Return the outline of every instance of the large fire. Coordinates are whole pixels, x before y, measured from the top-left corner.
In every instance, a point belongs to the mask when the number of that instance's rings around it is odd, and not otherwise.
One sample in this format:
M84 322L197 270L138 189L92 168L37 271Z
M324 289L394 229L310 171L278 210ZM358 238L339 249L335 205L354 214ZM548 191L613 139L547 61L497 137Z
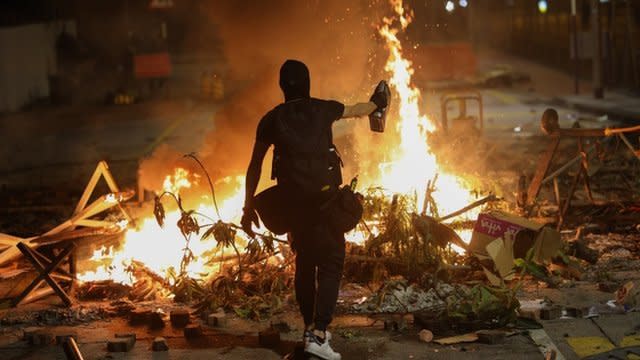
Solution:
M395 193L415 195L416 209L421 212L428 182L436 176L435 191L430 194L436 202L441 215L460 209L473 200L471 193L464 187L464 179L447 173L441 169L427 142L427 133L435 130L436 126L426 115L421 114L419 104L421 93L412 83L413 70L411 62L403 57L402 46L397 34L411 24L411 14L405 10L401 0L391 0L395 15L384 19L379 31L390 53L385 68L388 73L394 99L392 106L397 108L397 113L391 114L387 122L394 125L395 134L384 134L385 143L379 154L379 172L374 176L360 179L361 187L375 186L384 188L391 194ZM83 273L79 278L84 281L110 279L127 284L136 282L125 269L135 259L157 273L165 276L171 268L175 271L179 268L186 241L175 225L181 215L177 209L167 213L164 228L159 227L152 215L139 222L137 228L128 230L122 245L118 250L103 248L96 251L92 260L99 264L96 271ZM224 195L218 207L222 220L238 222L242 209L244 194L244 175L227 176L218 182L233 186L234 191ZM206 264L204 258L216 248L215 239L211 238L205 241L194 239L189 242L189 247L195 257L186 270L192 277L201 278L216 272L214 265ZM192 187L199 177L183 168L178 168L164 179L164 191L175 193ZM213 217L212 222L218 220L210 198L203 195L200 205L196 206L198 212ZM363 242L367 234L355 231L347 236L350 241ZM237 236L245 236L240 230ZM462 234L465 239L469 234Z
M387 148L390 152L389 160L380 165L381 174L378 179L371 179L371 185L376 184L394 193L410 194L415 193L418 199L417 204L421 207L424 201L428 181L433 179L437 173L436 190L431 195L437 204L440 212L446 214L461 208L471 202L471 194L464 188L463 179L446 173L437 164L435 155L431 152L426 137L427 133L435 130L436 126L428 117L420 112L419 103L422 92L412 84L413 69L411 62L403 57L402 45L398 37L399 31L407 28L411 22L411 14L405 11L401 0L391 0L396 16L389 18L385 18L379 32L384 39L389 50L389 55L385 68L390 76L389 81L397 96L398 104L398 118L389 122L396 125L396 129L400 135L398 144L390 144ZM400 29L393 26L399 22Z

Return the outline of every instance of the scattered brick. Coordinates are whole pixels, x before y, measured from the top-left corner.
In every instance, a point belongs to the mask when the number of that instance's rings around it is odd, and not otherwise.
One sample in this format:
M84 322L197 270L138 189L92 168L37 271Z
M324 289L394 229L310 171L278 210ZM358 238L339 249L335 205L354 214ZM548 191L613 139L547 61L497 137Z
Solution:
M44 346L54 344L55 338L53 334L47 331L43 330L38 330L40 331L35 331L29 335L28 340L29 345L36 346Z
M164 314L160 312L153 312L149 314L148 324L151 329L160 329L165 327Z
M23 340L24 340L30 343L34 333L36 333L43 330L43 328L39 327L28 327L24 329L23 330Z
M437 313L430 311L420 311L413 313L413 320L414 326L418 329L426 329L437 335L441 335L450 331L450 324L441 320L437 314Z
M384 320L384 330L389 331L402 331L406 329L407 325L405 320L401 318L396 318L398 319L388 319Z
M503 342L505 335L504 331L494 330L482 330L475 332L478 336L478 341L482 343L489 344L497 344Z
M540 318L540 310L538 309L532 309L526 310L520 309L519 312L519 316L521 317L528 318L534 320L539 320Z
M129 321L130 319L130 324L135 326L138 325L143 325L147 324L149 320L152 313L150 310L140 310L136 309L136 310L131 311Z
M134 347L136 340L135 335L131 336L131 334L117 334L115 339L108 341L107 346L107 350L110 352L128 352Z
M540 318L543 320L552 320L560 318L562 314L561 308L557 306L552 306L548 307L543 307L540 311Z
M61 345L66 342L69 338L73 338L77 343L78 338L76 332L68 332L70 333L59 334L55 336L55 341L57 345Z
M258 337L259 343L261 347L272 349L280 345L280 332L271 327L267 329L259 332Z
M224 313L215 313L213 314L209 314L208 318L207 319L207 323L209 326L216 327L224 327L226 324L226 314Z
M291 332L291 328L289 324L289 323L284 320L278 320L276 321L271 323L271 327L277 330L281 333L287 333Z
M153 340L152 347L152 351L168 351L169 349L166 339L162 337L157 337Z
M403 316L393 316L385 318L384 323L384 329L388 331L403 331L407 329L407 321L405 320Z
M575 318L581 318L585 316L589 309L585 309L573 307L566 307L565 310L567 316Z
M184 337L188 339L192 339L200 337L203 333L202 329L200 325L192 324L188 324L190 325L185 326L183 331L184 333Z
M170 319L171 323L174 327L185 327L190 321L190 313L189 311L184 309L179 309L181 310L175 310L171 311L170 315Z

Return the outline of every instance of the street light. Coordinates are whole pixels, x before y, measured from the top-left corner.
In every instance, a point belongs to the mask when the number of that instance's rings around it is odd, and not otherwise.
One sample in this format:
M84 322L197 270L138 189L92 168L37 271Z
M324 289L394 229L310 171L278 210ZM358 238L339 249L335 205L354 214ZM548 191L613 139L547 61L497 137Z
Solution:
M548 5L546 0L539 0L538 3L538 9L540 13L544 14L546 13L548 9Z
M453 12L455 9L455 5L453 1L450 0L446 2L445 8L447 12Z

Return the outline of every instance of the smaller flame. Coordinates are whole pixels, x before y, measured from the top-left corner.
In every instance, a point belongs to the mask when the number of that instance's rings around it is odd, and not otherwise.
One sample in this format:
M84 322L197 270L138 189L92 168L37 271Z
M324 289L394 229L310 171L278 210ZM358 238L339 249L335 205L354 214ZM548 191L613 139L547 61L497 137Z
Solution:
M163 185L163 190L166 192L170 192L177 195L179 194L181 189L187 189L192 187L192 185L197 185L199 181L200 176L197 174L192 174L187 170L180 167L174 168L174 173L166 176Z
M117 221L115 225L120 231L124 231L128 228L129 222L127 219L124 219Z

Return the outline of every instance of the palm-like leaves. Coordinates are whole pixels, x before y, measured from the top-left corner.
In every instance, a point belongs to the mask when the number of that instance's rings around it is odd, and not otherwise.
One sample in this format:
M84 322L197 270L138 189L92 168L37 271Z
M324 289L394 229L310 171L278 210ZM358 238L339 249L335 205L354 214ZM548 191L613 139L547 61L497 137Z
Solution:
M163 227L165 218L166 216L164 207L160 200L160 196L155 196L154 199L154 215L156 219L156 220L160 227Z
M192 233L199 234L200 226L199 228L198 222L194 215L194 210L188 211L182 211L181 216L177 223L177 225L181 232L184 237L189 237Z

